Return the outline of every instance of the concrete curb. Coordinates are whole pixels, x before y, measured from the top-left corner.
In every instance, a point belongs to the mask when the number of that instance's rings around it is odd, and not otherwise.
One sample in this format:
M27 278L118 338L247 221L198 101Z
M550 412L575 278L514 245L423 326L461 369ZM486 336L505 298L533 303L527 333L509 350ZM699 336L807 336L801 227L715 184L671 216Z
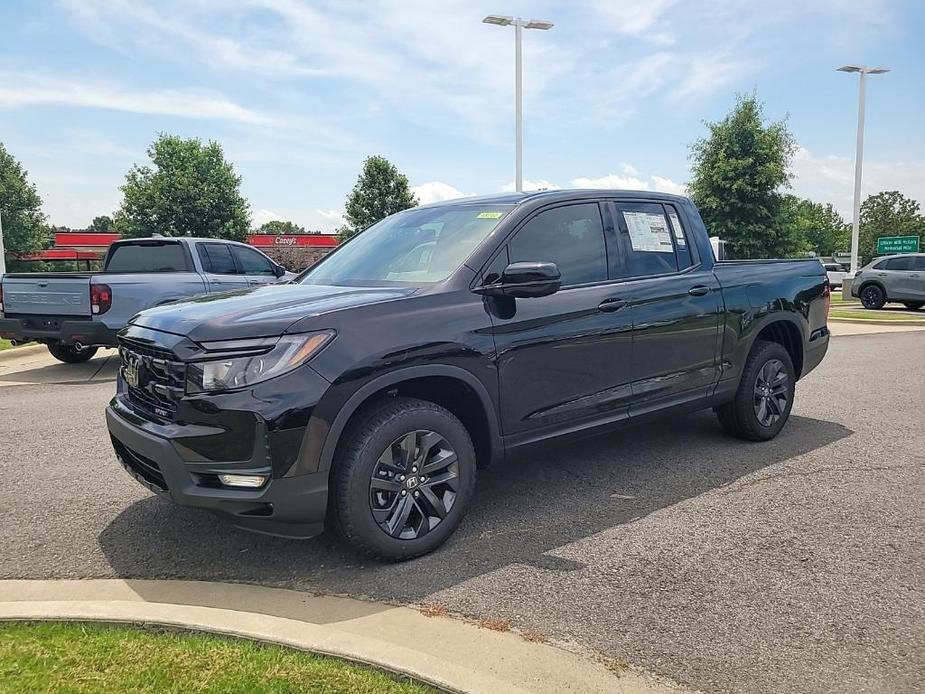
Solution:
M203 582L101 579L80 581L0 580L0 620L85 620L152 624L211 632L269 642L350 660L409 676L450 692L525 694L529 692L608 692L612 694L662 694L685 691L674 684L630 667L616 673L600 663L554 646L528 642L514 632L499 633L446 617L426 617L414 609L295 591L246 585Z
M841 317L833 317L829 316L828 320L843 323L882 325L911 326L920 326L925 327L925 320L917 319L882 320L874 319L847 318Z
M42 351L46 349L45 344L36 344L34 345L26 345L19 347L15 347L4 350L0 353L0 363L13 360L19 357L28 356Z

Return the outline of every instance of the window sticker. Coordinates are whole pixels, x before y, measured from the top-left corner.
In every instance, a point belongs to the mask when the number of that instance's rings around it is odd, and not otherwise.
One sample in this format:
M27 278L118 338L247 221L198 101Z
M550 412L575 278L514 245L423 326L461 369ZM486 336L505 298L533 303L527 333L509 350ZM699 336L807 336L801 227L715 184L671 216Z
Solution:
M623 215L630 237L633 250L641 252L652 252L673 253L674 250L664 215L653 213L629 211L623 211Z
M504 216L504 212L492 211L486 211L478 214L477 217L479 219L498 219Z
M686 247L686 240L678 216L674 211L670 211L669 216L676 243L679 248Z

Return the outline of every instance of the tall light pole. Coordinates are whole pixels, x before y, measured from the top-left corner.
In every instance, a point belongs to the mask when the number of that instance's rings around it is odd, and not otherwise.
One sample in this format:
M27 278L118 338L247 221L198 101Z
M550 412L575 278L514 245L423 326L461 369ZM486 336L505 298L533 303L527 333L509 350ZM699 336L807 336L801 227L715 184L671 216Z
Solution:
M850 271L849 276L853 278L858 269L859 233L859 225L863 148L866 92L866 75L871 74L880 74L890 71L886 68L876 68L854 65L846 65L836 69L841 72L859 73L859 97L856 148L855 178L854 185L854 204L852 230Z
M510 16L494 15L489 15L482 19L483 23L501 26L514 26L515 30L515 187L517 192L522 192L523 185L522 176L523 135L522 128L522 29L531 29L548 30L554 26L552 22L545 20L515 18Z

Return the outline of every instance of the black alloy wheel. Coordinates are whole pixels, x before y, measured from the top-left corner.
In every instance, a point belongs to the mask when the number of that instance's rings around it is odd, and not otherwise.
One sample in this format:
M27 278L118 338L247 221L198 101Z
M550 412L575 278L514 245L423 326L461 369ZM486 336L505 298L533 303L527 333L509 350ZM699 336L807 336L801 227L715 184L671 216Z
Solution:
M359 412L341 436L332 471L331 498L329 504L331 527L358 550L380 559L402 561L433 551L451 536L463 518L474 493L477 468L475 450L468 430L456 416L436 403L407 396L389 396L371 402Z
M754 409L757 420L762 426L770 427L776 423L787 410L789 398L789 377L783 363L777 359L771 359L765 363L758 373L754 387Z
M865 308L872 309L881 309L885 303L886 299L883 290L874 283L863 288L861 292L861 301Z
M380 455L374 467L369 486L369 507L374 519L383 532L396 539L409 540L422 538L438 526L452 509L456 501L459 478L458 456L445 437L431 430L415 430L395 439Z

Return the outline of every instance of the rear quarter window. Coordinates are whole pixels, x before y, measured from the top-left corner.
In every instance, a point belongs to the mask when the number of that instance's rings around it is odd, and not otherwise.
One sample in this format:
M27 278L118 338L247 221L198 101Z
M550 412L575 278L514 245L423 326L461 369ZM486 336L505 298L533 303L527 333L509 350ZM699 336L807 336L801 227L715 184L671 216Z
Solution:
M186 271L188 267L187 257L181 243L156 243L120 244L113 247L105 269L109 272L137 273L178 272Z

